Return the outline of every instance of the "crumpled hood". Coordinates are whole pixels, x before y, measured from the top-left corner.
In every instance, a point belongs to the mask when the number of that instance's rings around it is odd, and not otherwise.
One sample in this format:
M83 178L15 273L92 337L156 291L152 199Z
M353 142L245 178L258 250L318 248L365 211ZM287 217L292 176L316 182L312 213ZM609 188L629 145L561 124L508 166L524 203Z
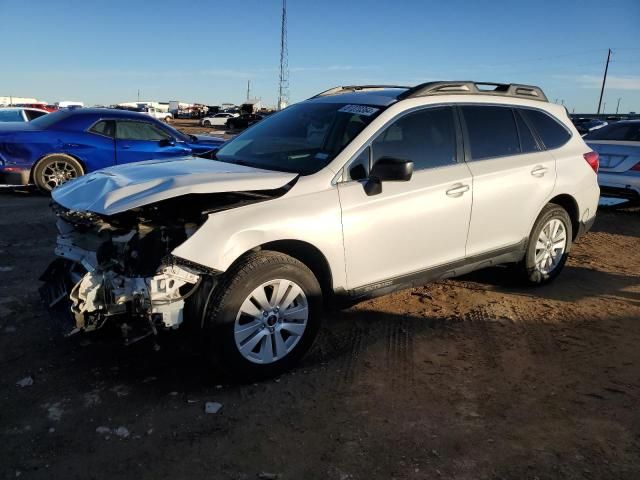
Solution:
M112 167L94 172L70 181L55 189L52 193L53 200L68 209L93 212L104 215L111 215L170 198L191 194L219 193L223 192L267 190L280 188L295 178L296 174L265 170L195 157L183 157L167 160L153 160Z

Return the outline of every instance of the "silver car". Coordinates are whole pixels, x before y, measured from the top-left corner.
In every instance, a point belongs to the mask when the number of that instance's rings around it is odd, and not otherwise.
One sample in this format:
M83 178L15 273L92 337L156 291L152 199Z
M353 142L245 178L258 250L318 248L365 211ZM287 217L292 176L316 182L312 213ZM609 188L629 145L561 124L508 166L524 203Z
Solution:
M600 164L598 179L602 196L624 199L636 202L640 201L640 120L629 120L614 123L593 131L586 135L584 139L591 148L599 154Z

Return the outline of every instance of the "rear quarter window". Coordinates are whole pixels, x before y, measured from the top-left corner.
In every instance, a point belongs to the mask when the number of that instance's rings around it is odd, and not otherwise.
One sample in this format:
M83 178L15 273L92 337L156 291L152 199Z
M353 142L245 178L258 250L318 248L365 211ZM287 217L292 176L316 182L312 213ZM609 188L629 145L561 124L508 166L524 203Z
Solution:
M560 122L544 112L537 110L522 109L522 111L538 134L542 142L547 149L554 149L566 144L571 137L570 133Z

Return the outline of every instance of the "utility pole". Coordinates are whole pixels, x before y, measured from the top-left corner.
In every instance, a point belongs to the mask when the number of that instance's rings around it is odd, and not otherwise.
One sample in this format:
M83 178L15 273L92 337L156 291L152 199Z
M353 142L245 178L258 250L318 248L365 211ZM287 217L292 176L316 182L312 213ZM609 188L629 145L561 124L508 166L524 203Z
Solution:
M280 59L279 82L278 100L276 108L277 110L281 110L287 106L289 102L289 79L288 58L287 35L287 25L286 0L283 0L282 5L281 30L281 44Z
M139 103L140 99L140 89L138 89L137 92L137 100Z
M603 95L608 71L608 67L610 62L611 53L612 53L611 49L608 49L608 53L606 63L603 79L600 96L598 106L597 114L600 114L600 109L602 102Z
M249 101L250 99L250 80L248 80L247 83L247 89L246 100Z
M617 105L615 114L618 115L619 107L621 99L621 96L617 101Z

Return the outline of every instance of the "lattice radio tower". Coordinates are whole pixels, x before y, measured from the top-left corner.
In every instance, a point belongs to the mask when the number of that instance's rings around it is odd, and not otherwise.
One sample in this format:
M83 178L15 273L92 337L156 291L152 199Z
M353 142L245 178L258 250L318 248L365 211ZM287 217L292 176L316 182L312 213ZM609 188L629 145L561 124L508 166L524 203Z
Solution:
M277 110L280 110L286 107L289 103L289 77L288 58L287 35L287 23L286 0L283 0L282 5L281 39L280 64L278 97Z

